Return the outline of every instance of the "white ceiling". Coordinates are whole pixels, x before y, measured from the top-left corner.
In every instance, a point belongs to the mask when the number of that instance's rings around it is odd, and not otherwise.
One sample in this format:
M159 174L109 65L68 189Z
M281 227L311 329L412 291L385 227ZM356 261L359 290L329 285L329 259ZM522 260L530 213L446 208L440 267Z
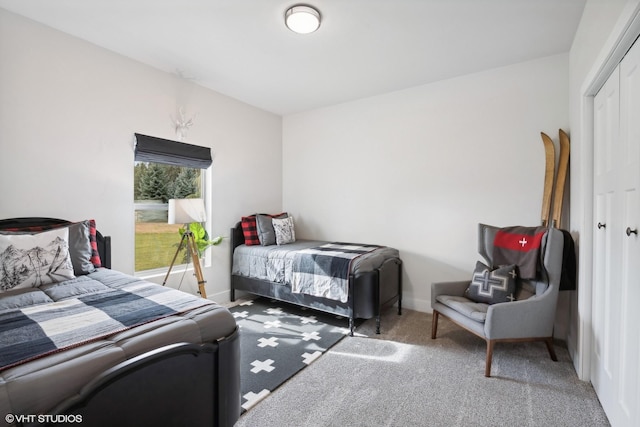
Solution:
M276 114L285 115L370 96L569 51L586 0L309 0L322 14L322 24L317 32L306 35L294 34L283 25L286 8L299 3L290 0L0 0L1 7L168 72L180 74L201 85Z

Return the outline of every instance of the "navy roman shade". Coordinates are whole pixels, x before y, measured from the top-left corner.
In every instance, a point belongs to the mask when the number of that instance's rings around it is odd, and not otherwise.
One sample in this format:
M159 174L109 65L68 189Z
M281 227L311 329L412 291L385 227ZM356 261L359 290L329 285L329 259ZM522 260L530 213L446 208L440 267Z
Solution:
M212 163L211 150L207 147L198 146L181 142L154 137L135 133L136 141L134 152L135 152L135 161L161 163L171 165L194 168L205 169L209 167Z

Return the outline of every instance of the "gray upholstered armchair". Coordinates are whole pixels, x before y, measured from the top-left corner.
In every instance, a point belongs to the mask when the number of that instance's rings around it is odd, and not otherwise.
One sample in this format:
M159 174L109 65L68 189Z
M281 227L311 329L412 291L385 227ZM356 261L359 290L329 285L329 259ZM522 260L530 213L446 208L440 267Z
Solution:
M491 304L475 301L469 298L468 290L471 281L433 283L431 289L431 305L433 310L432 339L436 338L439 315L443 315L462 327L484 339L487 343L485 376L490 377L493 348L496 342L508 342L541 341L545 342L552 360L557 360L553 346L553 329L562 267L563 251L563 234L559 229L550 228L539 233L541 237L537 260L536 277L529 280L519 280L517 293L508 297L509 301ZM494 240L500 228L479 224L478 233L478 251L486 260L490 268L494 263Z

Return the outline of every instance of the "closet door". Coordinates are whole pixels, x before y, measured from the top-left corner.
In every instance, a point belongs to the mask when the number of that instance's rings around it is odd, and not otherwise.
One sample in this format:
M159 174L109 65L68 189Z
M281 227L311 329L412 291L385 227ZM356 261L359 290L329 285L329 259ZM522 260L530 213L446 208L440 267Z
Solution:
M616 249L620 243L619 233L614 230L617 221L615 215L619 208L617 185L617 161L619 150L619 66L594 98L594 214L596 225L594 236L593 307L593 342L591 380L602 405L610 420L615 407L616 385L619 375L619 351L619 318L620 306L619 253Z
M593 332L592 383L613 426L640 426L640 334L638 326L640 322L640 240L637 234L640 222L640 44L632 47L595 99L594 193L596 226L594 244Z
M640 44L637 43L627 54L620 65L620 179L621 209L619 214L621 243L621 290L620 367L621 373L618 400L624 425L640 426L640 312L638 304L640 303L640 240L637 233L640 226L640 55Z

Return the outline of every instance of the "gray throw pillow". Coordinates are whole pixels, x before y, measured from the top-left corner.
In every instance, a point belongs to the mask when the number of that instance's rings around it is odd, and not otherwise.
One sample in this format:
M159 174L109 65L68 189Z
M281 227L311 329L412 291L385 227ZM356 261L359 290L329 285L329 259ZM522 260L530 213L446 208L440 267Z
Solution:
M69 251L75 275L77 276L87 274L95 271L95 267L91 261L92 253L90 238L89 220L79 222L69 225Z
M478 260L470 284L465 293L466 297L476 302L492 304L511 301L515 300L515 296L517 279L517 266L513 265L501 266L493 270Z
M262 246L275 245L276 243L276 237L274 228L272 223L272 219L276 218L280 219L289 217L287 213L283 213L274 215L264 214L256 214L256 224L258 237Z

